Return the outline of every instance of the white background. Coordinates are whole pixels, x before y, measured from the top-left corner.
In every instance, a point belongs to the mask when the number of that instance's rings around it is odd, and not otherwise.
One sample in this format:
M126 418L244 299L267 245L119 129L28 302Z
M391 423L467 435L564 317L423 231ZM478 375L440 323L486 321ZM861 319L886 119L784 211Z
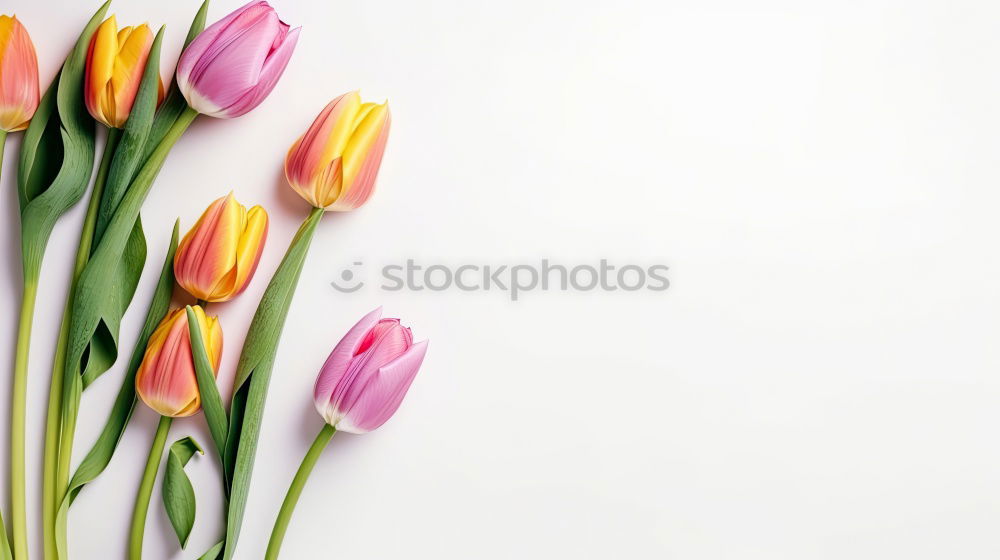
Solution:
M310 402L314 375L336 341L360 316L380 304L431 342L427 361L397 416L367 436L338 435L318 463L289 530L282 558L435 559L983 559L1000 556L1000 451L996 445L1000 410L999 236L1000 6L986 1L804 1L594 2L544 0L392 2L274 0L285 21L305 25L297 51L276 90L255 112L233 121L200 119L174 149L144 208L149 250L146 273L123 330L124 352L130 351L176 216L188 228L211 200L233 189L241 202L265 204L272 218L269 242L254 284L236 301L210 308L223 320L227 342L219 386L228 395L245 328L270 275L307 208L282 181L284 151L329 99L351 89L392 102L393 128L376 195L363 210L324 218L305 268L279 353L238 558L260 558L286 485L321 423ZM668 264L671 288L666 292L531 292L514 304L504 292L383 292L376 288L378 267L409 258L428 264L515 264L548 258L564 264ZM156 419L141 404L109 471L85 489L71 513L71 545L77 559L122 558L132 503ZM37 530L42 428L52 350L83 204L58 224L47 254L30 364L31 520ZM214 457L206 454L188 465L198 493L198 521L187 552L180 553L156 493L147 529L147 558L195 558L221 534L221 501ZM44 83L50 79L97 2L7 0L1 10L17 12L37 44ZM11 363L20 273L14 176L20 135L11 135L2 187L5 317L0 323L1 356ZM172 65L198 1L115 0L119 23L167 23L164 75ZM85 394L76 461L99 431L122 376L121 362ZM355 260L363 260L370 284L351 296L328 285ZM175 423L170 441L189 433L211 446L201 416ZM210 22L241 4L241 0L214 0Z

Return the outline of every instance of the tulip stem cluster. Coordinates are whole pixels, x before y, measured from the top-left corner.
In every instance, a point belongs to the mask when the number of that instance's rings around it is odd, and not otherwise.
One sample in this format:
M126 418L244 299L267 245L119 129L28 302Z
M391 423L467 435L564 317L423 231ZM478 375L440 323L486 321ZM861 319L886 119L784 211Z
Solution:
M324 424L302 461L290 485L276 519L269 541L264 560L277 560L282 543L295 507L307 481L318 459L329 442L336 432L336 428L328 424Z
M57 460L55 453L60 424L59 401L61 397L63 369L68 338L71 305L76 282L88 262L93 244L99 208L114 154L122 135L122 130L109 127L104 150L93 189L91 193L81 231L74 263L67 301L62 317L60 330L53 359L53 371L50 382L49 403L46 419L45 450L43 464L43 541L49 554L53 554L55 513L58 506L55 477Z

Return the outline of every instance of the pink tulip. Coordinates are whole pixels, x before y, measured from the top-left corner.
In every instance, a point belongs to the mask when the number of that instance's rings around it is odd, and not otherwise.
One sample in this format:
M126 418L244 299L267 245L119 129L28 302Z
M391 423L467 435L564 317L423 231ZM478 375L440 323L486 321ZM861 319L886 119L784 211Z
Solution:
M396 411L418 371L426 352L427 340L414 344L410 329L402 326L398 319L381 319L381 307L362 318L338 344L328 358L316 381L314 399L317 410L327 423L340 431L358 434L369 432L384 424Z
M177 67L177 83L189 106L200 113L214 117L231 118L245 114L262 102L272 90L285 69L297 42L300 28L292 29L279 19L274 9L265 1L252 1L204 30L183 52Z

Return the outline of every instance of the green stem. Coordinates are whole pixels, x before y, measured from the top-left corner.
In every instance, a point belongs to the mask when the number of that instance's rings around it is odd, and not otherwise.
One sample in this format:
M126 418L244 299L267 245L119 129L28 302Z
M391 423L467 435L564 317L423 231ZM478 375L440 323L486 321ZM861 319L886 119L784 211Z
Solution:
M0 172L2 172L3 158L5 144L6 138L8 133L6 131L0 130Z
M34 311L37 293L37 278L25 277L17 338L13 379L11 418L11 453L10 457L11 493L11 524L14 557L20 560L28 558L26 502L25 441L25 422L28 358Z
M145 524L152 491L162 458L172 418L167 416L161 416L149 454L136 500L132 519L129 546L129 560L141 560Z
M188 106L176 120L135 176L106 230L103 239L115 238L122 240L127 239L126 232L131 230L138 216L139 210L170 150L198 114ZM57 458L56 487L62 493L68 486L70 466L76 425L78 419L80 394L79 363L70 364L83 354L77 351L72 357L68 341L62 384L59 447ZM91 259L103 258L99 255L103 250L103 257L115 257L114 253L121 253L119 248L109 249L100 243L91 254ZM77 376L76 385L70 385L74 380L73 376ZM57 540L63 537L57 534Z
M42 499L43 521L43 555L46 560L57 559L55 536L55 521L61 496L57 495L56 489L66 487L57 481L57 462L63 371L70 324L70 312L75 290L75 284L90 257L98 212L113 157L122 134L120 129L110 128L94 187L91 193L79 240L71 281L61 322L61 326L54 354L47 413L43 466L43 495Z
M2 512L0 515L0 560L11 560L11 551L6 526L3 520ZM2 175L2 169L4 149L7 133L6 131L0 130L0 175Z
M325 423L324 426L315 439L304 458L292 481L275 522L265 555L265 560L277 560L282 543L295 507L307 480L319 457L336 431L335 427Z

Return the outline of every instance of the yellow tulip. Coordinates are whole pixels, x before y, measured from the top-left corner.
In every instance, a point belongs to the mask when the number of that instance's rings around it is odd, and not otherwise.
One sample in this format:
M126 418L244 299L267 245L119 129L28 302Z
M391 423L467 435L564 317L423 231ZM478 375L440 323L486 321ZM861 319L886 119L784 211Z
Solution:
M124 127L132 108L144 71L154 36L147 24L118 30L115 16L111 16L99 26L91 41L86 62L85 91L85 104L93 118L109 127L116 128ZM159 100L163 99L164 87L161 79L159 85Z

